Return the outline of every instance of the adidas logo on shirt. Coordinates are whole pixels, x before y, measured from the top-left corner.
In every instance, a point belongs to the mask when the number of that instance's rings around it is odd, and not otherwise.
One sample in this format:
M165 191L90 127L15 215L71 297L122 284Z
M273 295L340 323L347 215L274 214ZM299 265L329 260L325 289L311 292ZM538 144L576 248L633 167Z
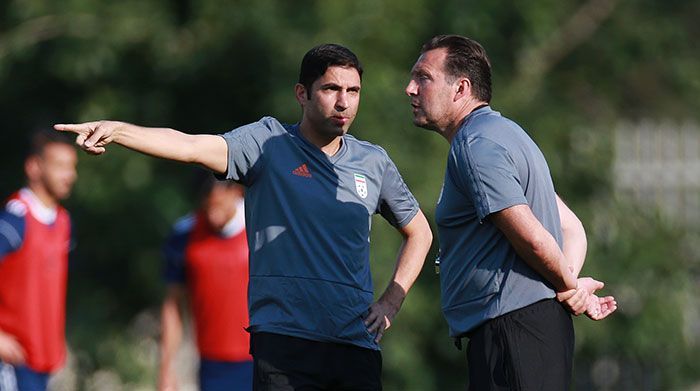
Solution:
M292 171L292 174L295 175L303 177L310 178L312 177L311 173L308 168L306 164L305 163L303 164Z

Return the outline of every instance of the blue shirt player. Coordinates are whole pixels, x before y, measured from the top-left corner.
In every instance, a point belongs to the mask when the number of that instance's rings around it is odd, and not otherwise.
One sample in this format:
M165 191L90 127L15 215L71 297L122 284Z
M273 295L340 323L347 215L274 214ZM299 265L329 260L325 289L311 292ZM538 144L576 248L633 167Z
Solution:
M190 135L166 128L146 128L115 121L101 121L70 125L55 125L55 129L77 133L77 143L90 153L101 154L111 142L158 157L199 164L226 178L246 185L246 227L250 253L249 307L252 354L254 362L254 387L261 389L381 389L381 357L378 344L420 271L432 239L429 225L385 150L346 134L357 113L360 99L362 68L356 56L346 48L332 43L312 48L303 58L295 95L302 109L302 120L296 125L285 125L270 116L222 135ZM404 236L404 243L400 248L393 277L384 293L375 302L369 267L369 239L371 216L379 213Z
M577 278L585 259L586 245L585 232L579 220L556 195L547 163L539 148L521 127L490 108L491 90L490 63L482 46L467 37L448 35L435 37L424 44L405 91L411 98L414 124L438 132L450 143L445 179L436 211L440 247L440 270L442 309L453 337L468 337L469 390L568 390L571 377L574 337L570 313L579 314L585 311L592 319L602 319L616 309L613 297L599 298L592 293L604 284L589 278Z

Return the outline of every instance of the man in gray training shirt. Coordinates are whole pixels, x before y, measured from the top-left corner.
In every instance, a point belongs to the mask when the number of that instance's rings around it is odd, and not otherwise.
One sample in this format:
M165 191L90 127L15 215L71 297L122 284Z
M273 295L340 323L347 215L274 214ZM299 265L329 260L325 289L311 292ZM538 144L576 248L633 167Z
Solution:
M406 93L410 96L415 125L439 132L451 145L443 185L436 211L440 248L439 262L443 311L451 333L460 347L462 337L469 337L468 353L470 390L520 389L525 390L567 390L571 375L574 338L572 322L568 310L576 315L585 312L593 319L602 319L616 309L613 297L598 298L593 292L604 285L590 278L577 278L586 254L585 232L580 222L556 195L547 164L540 150L521 127L490 108L491 90L490 63L481 45L471 39L454 36L436 36L425 44L413 69Z
M103 121L72 125L55 125L56 130L76 132L78 144L89 153L102 154L110 141L156 157L203 165L222 177L245 185L247 235L250 251L249 313L255 389L381 389L381 357L378 344L420 271L432 239L430 229L417 203L384 150L346 134L356 115L360 96L362 68L354 53L342 46L329 44L313 48L304 56L295 95L302 109L302 120L296 125L284 125L274 118L266 117L222 135L190 135L166 128L146 128L115 121ZM392 280L380 298L373 304L373 290L369 266L369 239L371 216L378 212L404 236Z

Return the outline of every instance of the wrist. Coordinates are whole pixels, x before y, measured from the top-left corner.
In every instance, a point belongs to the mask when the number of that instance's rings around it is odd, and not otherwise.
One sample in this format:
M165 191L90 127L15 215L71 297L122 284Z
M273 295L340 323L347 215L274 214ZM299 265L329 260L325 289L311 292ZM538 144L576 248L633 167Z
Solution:
M397 297L392 297L389 295L382 295L382 297L378 300L380 301L385 305L389 307L395 311L393 312L398 312L403 302L403 299L395 298Z
M398 312L405 298L405 294L402 288L394 280L380 298L380 300L394 309Z
M571 266L566 265L561 268L561 282L564 286L559 287L561 292L562 291L574 290L578 288L578 280L574 274Z
M121 142L123 138L125 129L127 124L123 122L117 121L114 122L115 126L112 135L112 141L116 143L121 145Z

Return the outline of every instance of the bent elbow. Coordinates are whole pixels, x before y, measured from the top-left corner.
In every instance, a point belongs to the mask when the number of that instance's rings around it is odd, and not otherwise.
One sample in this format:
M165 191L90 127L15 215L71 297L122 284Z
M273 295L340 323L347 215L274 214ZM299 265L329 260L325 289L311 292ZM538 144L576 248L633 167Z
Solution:
M432 244L434 237L431 229L429 223L425 219L425 223L420 231L420 239L424 246L427 252L428 248L429 249Z
M577 218L576 219L569 221L567 221L565 225L564 223L561 228L564 233L579 233L585 235L585 229L581 221Z
M429 247L432 243L433 239L433 234L429 224L428 224L426 220L426 223L422 230L421 235L422 239Z

